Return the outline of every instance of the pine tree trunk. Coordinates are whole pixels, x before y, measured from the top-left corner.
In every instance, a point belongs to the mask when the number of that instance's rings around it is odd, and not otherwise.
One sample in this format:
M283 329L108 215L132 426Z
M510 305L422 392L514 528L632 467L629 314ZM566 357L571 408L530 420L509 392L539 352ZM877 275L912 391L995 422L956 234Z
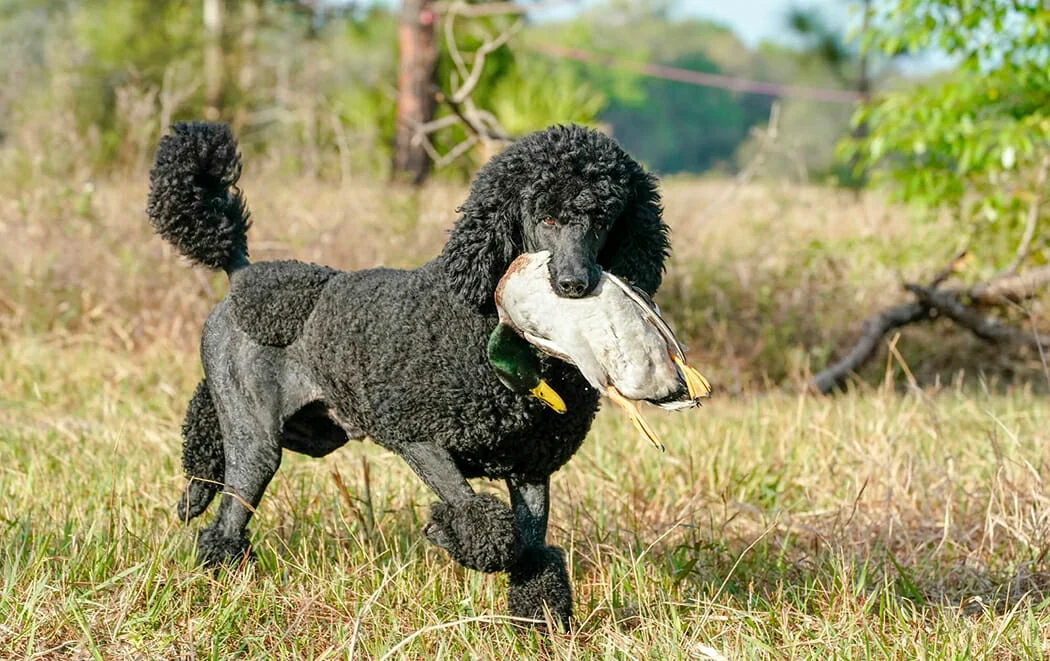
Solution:
M421 144L413 144L413 138L419 125L430 121L434 118L436 103L434 92L438 53L434 27L435 15L432 9L433 0L403 0L399 29L399 59L398 92L393 167L393 175L395 179L421 185L429 175L431 164L429 157Z

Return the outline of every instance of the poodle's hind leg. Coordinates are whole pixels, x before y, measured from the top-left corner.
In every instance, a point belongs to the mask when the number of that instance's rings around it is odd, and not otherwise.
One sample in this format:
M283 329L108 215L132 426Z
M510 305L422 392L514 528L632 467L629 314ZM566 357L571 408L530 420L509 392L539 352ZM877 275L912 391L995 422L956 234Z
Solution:
M204 512L223 485L225 462L220 424L207 382L203 379L198 385L188 406L182 429L183 439L182 463L188 482L177 505L179 519L186 522Z
M281 461L281 388L275 386L278 382L273 373L261 368L271 364L267 361L237 363L233 358L237 354L231 351L209 377L216 413L221 427L224 464L224 482L217 514L212 523L200 532L197 542L197 559L199 563L212 567L228 563L237 563L249 556L250 547L247 536L247 526Z
M240 422L244 426L225 439L225 482L217 514L213 522L200 532L197 542L197 561L209 567L240 562L251 555L247 534L247 526L261 500L265 490L281 463L281 449L278 437L272 430L262 429L242 418Z
M547 609L563 628L569 629L572 614L572 593L563 551L559 548L546 545L546 537L549 507L549 478L538 481L507 479L514 516L526 547L517 562L509 568L509 582L508 603L510 612L513 616L542 621Z

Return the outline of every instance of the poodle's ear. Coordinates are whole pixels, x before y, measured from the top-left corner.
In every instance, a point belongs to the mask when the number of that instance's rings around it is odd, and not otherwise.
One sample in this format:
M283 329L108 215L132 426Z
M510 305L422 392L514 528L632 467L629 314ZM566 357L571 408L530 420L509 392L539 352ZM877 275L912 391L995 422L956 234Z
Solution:
M493 297L496 285L520 250L520 228L509 199L480 201L473 193L459 210L463 214L453 228L442 254L445 271L453 290L467 303L482 310L491 311L495 306Z
M650 295L654 294L661 284L664 270L664 263L669 253L669 229L662 220L662 207L656 178L636 165L630 181L630 197L627 205L613 225L611 232L599 257L599 262L609 271L627 280Z

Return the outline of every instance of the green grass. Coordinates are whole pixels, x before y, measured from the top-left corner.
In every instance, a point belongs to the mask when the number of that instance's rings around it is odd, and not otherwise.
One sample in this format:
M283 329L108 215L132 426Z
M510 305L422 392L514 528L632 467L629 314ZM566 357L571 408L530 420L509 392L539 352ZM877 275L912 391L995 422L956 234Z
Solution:
M1046 474L1050 404L1020 389L1009 394L931 390L906 394L862 389L833 400L773 394L715 398L700 411L651 415L669 450L661 456L634 433L615 410L604 411L581 453L555 477L550 542L567 548L580 625L573 634L548 637L518 631L505 620L505 578L462 571L418 535L431 496L399 459L370 444L352 444L321 461L288 454L252 525L259 563L214 577L193 565L193 530L177 521L172 507L183 484L178 463L179 421L199 369L194 353L157 346L134 356L92 340L10 338L0 351L0 652L2 658L347 658L352 649L359 658L800 658L1040 658L1050 653L1050 574L1046 572L1050 510Z

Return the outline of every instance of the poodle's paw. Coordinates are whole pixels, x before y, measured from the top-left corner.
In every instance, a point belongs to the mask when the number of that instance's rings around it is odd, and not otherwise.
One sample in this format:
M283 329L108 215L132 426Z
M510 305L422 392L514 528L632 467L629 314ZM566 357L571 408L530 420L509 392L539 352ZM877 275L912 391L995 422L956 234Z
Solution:
M505 570L516 562L521 553L522 545L512 512L509 506L490 494L479 494L462 504L452 505L441 502L431 505L431 520L423 529L424 534L430 542L446 550L455 561L467 568L485 572L495 572Z
M548 546L526 548L517 563L509 569L508 611L515 617L544 620L546 608L560 625L568 631L572 615L572 592L562 549Z
M180 520L185 523L203 513L214 498L220 487L214 483L197 480L191 480L186 486L176 505L177 514Z
M200 531L197 540L197 563L213 570L223 566L233 567L254 560L254 554L247 539L243 537L237 538L225 537L215 530L210 528L205 528Z

